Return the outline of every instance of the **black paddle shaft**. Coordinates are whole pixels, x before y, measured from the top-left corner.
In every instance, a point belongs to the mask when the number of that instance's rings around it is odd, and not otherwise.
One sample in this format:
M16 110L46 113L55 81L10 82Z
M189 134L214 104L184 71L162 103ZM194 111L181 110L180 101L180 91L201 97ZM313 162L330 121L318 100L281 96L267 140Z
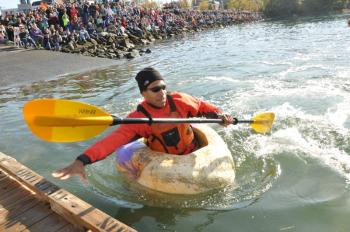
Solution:
M111 116L113 117L113 121L111 125L128 124L141 124L148 123L146 124L159 123L223 123L222 119L217 119L197 118L119 118L115 116ZM254 121L252 120L237 120L235 117L235 122L232 124L243 123L254 123Z

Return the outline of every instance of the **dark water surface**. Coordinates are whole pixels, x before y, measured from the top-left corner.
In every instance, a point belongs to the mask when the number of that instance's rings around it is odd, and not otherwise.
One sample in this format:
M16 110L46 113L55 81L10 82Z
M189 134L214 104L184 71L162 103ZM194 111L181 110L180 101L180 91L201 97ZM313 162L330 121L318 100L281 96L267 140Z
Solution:
M0 151L11 155L43 176L127 224L141 231L341 231L350 231L350 197L348 185L350 178L350 68L348 61L350 54L350 30L346 22L349 15L339 15L331 17L311 18L291 21L263 22L207 31L181 39L162 42L154 45L151 54L129 61L122 61L117 65L105 70L64 77L58 80L45 81L23 86L0 89L0 109L1 117ZM183 91L209 101L219 106L225 111L240 118L248 118L262 111L274 111L277 117L272 132L267 135L254 134L247 125L232 126L225 128L213 125L229 146L237 166L237 186L197 196L177 196L133 190L114 169L114 156L90 166L88 170L90 185L83 185L77 177L67 181L57 181L50 176L51 172L68 164L88 146L106 133L94 139L78 143L59 144L43 142L32 135L23 122L21 110L24 103L34 98L67 98L94 104L113 114L124 116L136 107L141 98L133 78L138 71L147 66L154 66L165 76L170 90Z

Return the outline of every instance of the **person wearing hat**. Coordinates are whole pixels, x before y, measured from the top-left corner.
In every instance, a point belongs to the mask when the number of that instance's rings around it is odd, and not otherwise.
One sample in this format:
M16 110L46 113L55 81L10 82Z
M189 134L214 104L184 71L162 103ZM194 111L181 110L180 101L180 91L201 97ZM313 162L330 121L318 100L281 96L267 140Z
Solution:
M176 155L185 155L197 149L197 142L190 124L186 123L178 124L168 124L146 123L144 124L123 124L111 133L85 150L73 163L66 167L51 173L55 177L64 180L76 175L80 176L83 181L86 181L84 169L84 166L98 161L103 159L125 145L140 138L145 138L150 149ZM137 109L129 114L127 118L150 118L150 122L154 118L184 118L195 117L218 118L224 119L222 125L226 126L233 123L235 119L231 115L222 114L220 110L212 104L208 103L184 93L177 92L167 93L165 80L157 70L151 67L147 67L140 71L135 78L137 82L140 92L144 99L138 106Z

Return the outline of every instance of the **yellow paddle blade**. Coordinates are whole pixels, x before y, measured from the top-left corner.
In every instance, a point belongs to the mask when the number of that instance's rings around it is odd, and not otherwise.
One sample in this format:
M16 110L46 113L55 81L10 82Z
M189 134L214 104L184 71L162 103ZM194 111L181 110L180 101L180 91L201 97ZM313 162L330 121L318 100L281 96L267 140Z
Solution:
M267 112L256 115L252 118L253 122L251 125L251 126L256 132L261 133L266 133L270 131L272 127L273 121L274 123L275 114L272 112Z
M27 124L33 133L40 138L46 141L53 142L73 142L82 141L93 137L99 134L111 125L113 120L112 116L95 106L84 103L67 100L57 99L39 99L37 100L33 100L25 104L23 110L24 118Z

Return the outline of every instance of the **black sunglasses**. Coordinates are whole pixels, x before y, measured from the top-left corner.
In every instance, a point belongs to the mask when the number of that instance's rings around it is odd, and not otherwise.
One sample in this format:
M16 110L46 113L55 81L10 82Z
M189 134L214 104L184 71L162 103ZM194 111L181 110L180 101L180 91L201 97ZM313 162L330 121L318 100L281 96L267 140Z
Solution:
M166 85L159 85L161 86L157 86L147 89L148 90L149 90L155 93L159 92L161 90L165 90L166 89Z

